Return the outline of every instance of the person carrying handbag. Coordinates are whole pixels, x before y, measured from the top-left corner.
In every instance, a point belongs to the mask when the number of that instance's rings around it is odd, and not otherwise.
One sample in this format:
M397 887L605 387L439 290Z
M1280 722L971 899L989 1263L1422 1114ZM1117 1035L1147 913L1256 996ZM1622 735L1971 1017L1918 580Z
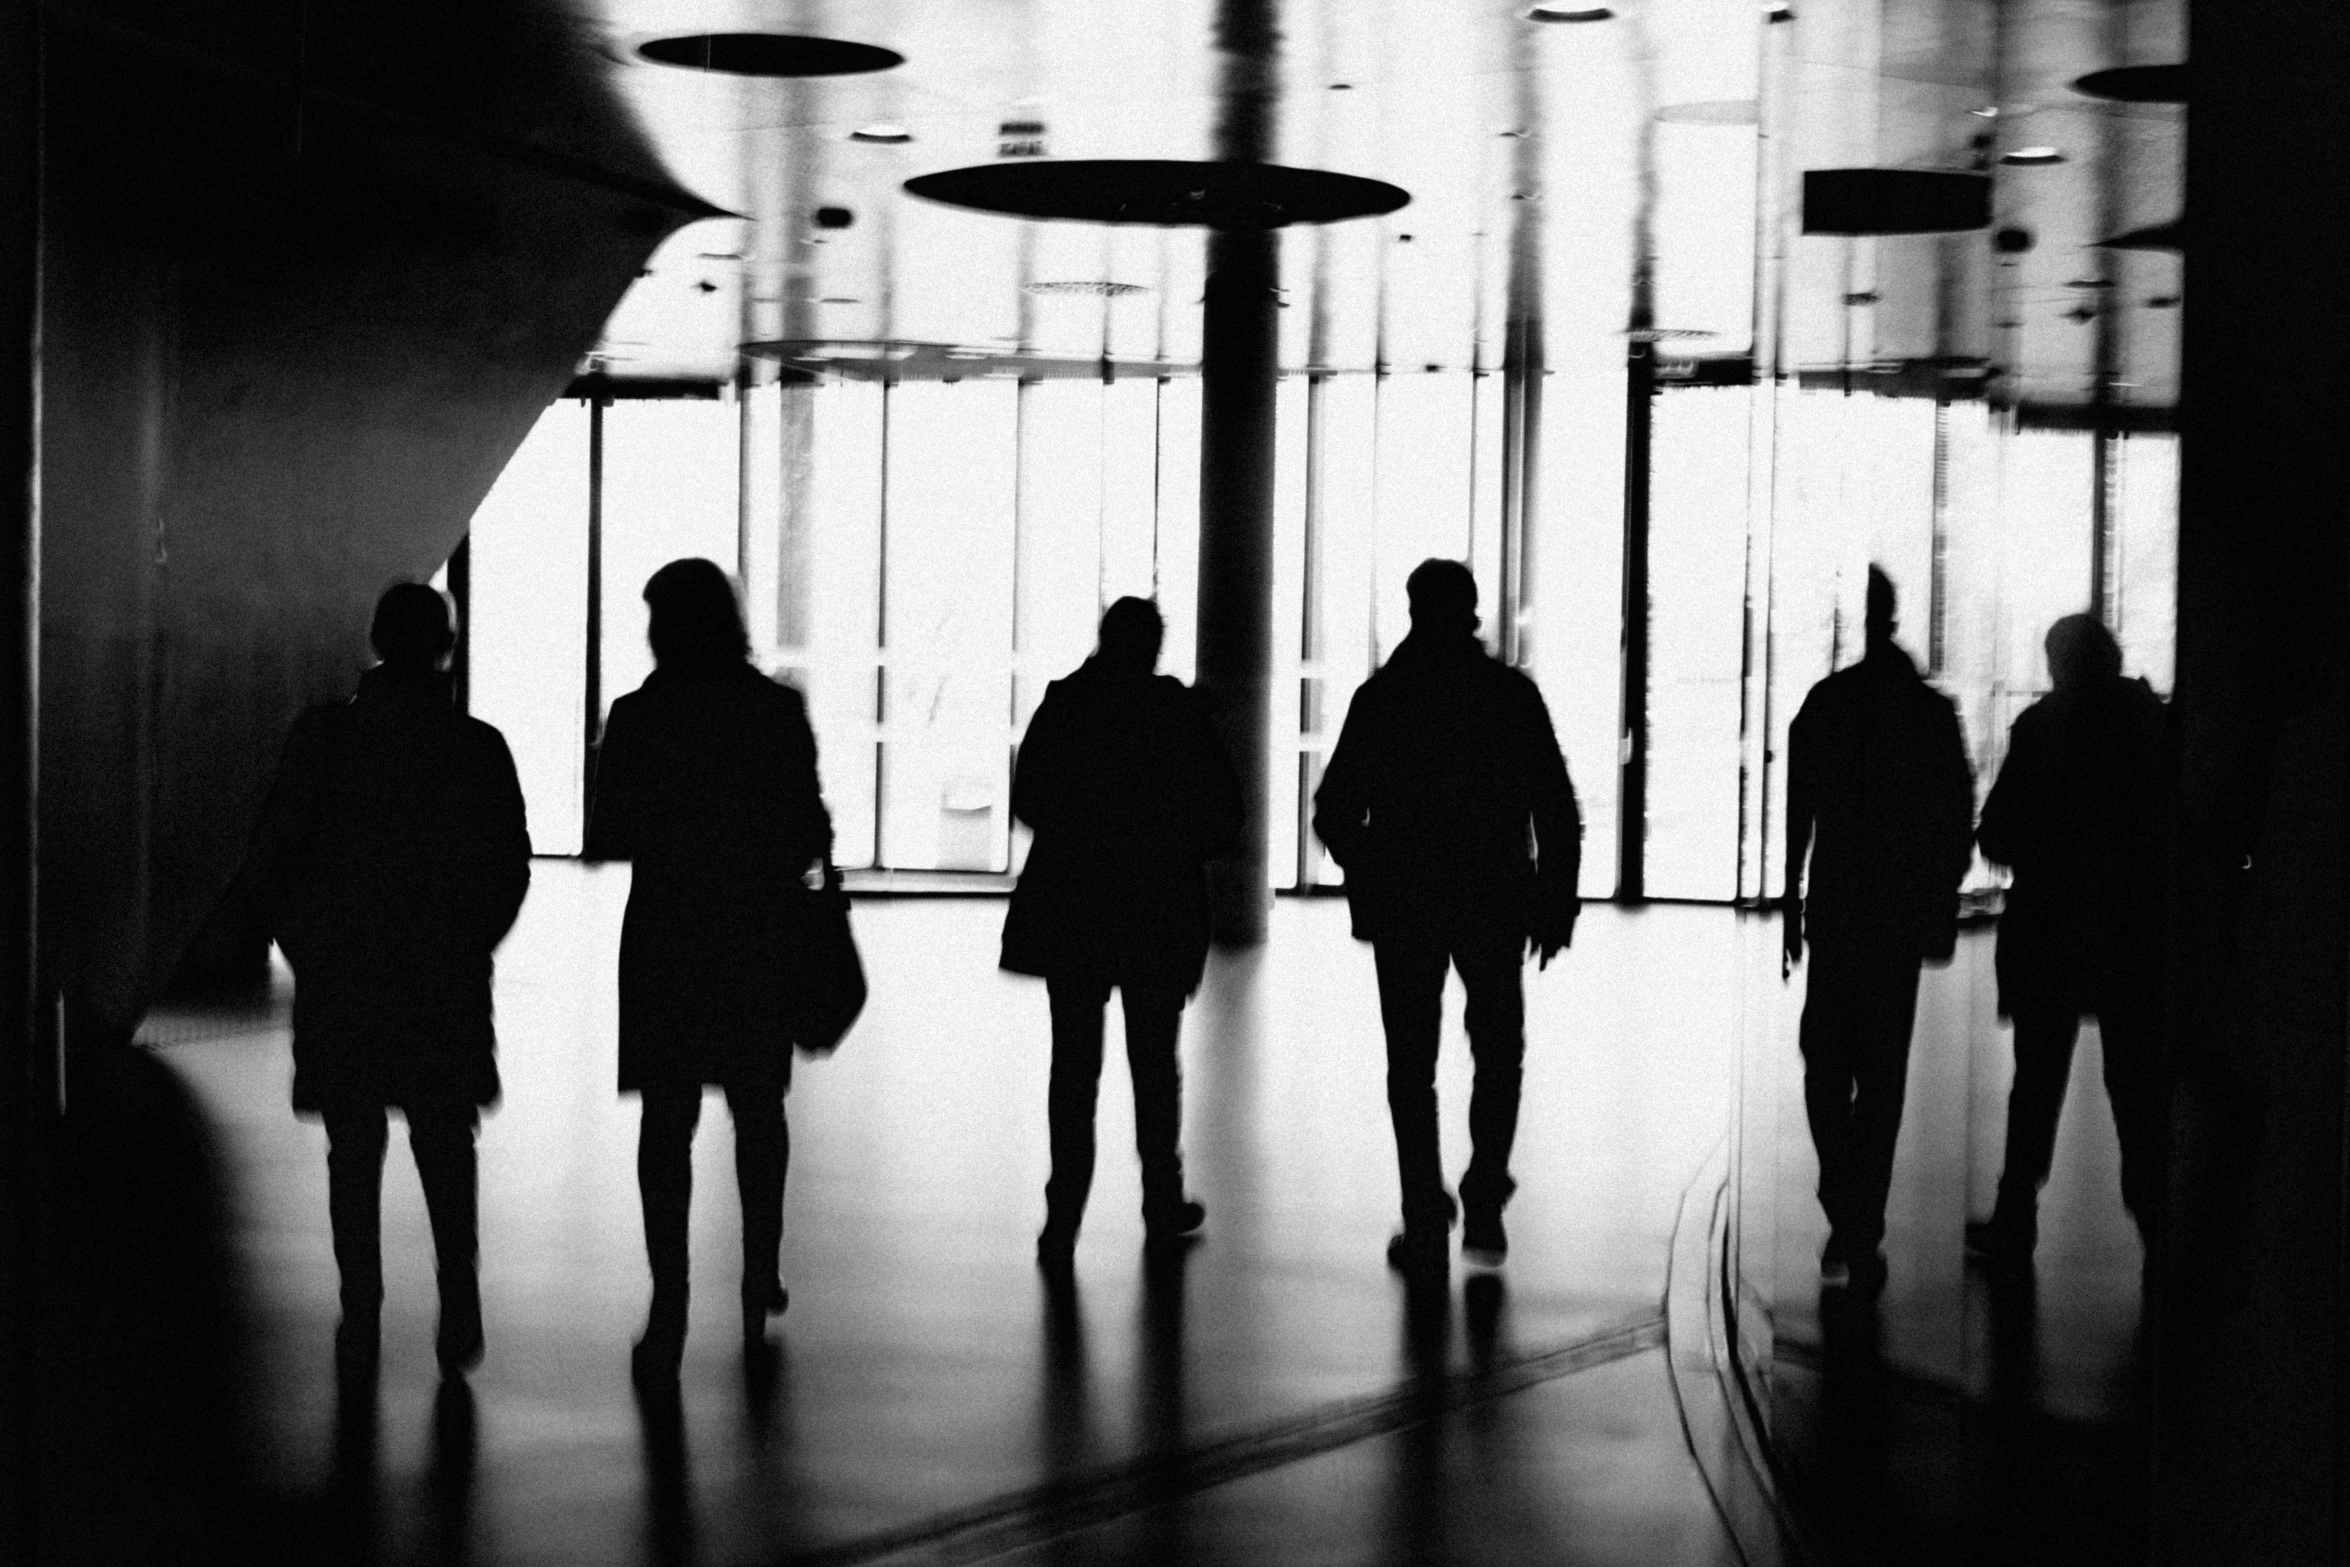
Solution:
M723 1089L734 1121L736 1177L742 1205L741 1317L747 1354L766 1348L765 1323L789 1304L778 1270L789 1131L784 1112L795 1034L822 1048L838 1038L811 1037L800 995L816 981L809 951L839 890L830 868L831 823L818 786L815 743L801 693L754 668L732 582L713 562L688 558L661 567L644 588L655 669L640 688L613 703L596 753L585 858L633 862L619 961L619 1090L643 1101L637 1165L652 1293L646 1326L631 1359L638 1380L674 1379L686 1340L691 1144L707 1085Z

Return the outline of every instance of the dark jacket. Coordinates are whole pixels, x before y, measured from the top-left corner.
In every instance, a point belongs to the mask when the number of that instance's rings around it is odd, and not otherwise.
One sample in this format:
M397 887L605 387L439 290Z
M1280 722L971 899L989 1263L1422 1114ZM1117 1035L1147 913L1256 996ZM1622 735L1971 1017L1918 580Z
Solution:
M1019 749L1012 788L1011 810L1035 835L1007 912L1000 965L1013 972L1080 982L1194 990L1200 981L1209 940L1204 861L1228 848L1241 829L1242 802L1236 775L1198 697L1175 678L1119 669L1095 657L1047 688Z
M2164 867L2170 842L2173 768L2166 710L2144 681L2115 678L2076 690L2059 690L2027 708L2011 727L2008 753L1984 809L1977 839L1986 858L2015 872L2000 921L1996 962L2002 1015L2026 1009L2098 1013L2117 995L2151 995L2159 981Z
M293 1105L299 1111L410 1104L489 1104L499 1096L492 1009L493 951L512 924L530 882L530 848L522 797L507 746L495 727L456 713L444 678L396 676L381 668L366 672L353 699L312 709L295 722L261 820L247 872L265 923L295 969Z
M1437 637L1415 630L1356 692L1316 793L1313 828L1345 873L1354 934L1364 940L1467 921L1499 920L1530 936L1564 941L1576 916L1582 830L1578 806L1545 704L1533 680L1487 655L1472 634Z
M810 899L802 878L811 863L830 854L831 824L819 790L815 743L800 693L736 659L699 671L658 668L639 689L613 703L598 750L585 856L634 862L619 959L619 1089L713 1083L768 1089L788 1083L791 1057L788 1015L800 923Z
M1973 780L1954 703L1926 683L1904 651L1889 642L1813 686L1792 724L1789 737L1787 890L1804 896L1804 928L1811 942L1831 947L1876 946L1921 958L1948 958L1955 945L1957 891L1972 859ZM1808 889L1803 877L1805 846L1811 850Z

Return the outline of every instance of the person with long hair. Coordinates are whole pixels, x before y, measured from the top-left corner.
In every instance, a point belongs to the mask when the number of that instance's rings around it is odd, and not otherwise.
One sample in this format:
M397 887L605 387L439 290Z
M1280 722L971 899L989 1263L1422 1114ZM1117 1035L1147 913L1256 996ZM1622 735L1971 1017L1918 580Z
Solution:
M619 1090L642 1098L638 1172L652 1291L647 1323L631 1360L639 1380L675 1377L686 1337L691 1146L706 1086L724 1090L734 1122L736 1172L742 1210L741 1319L747 1353L765 1348L766 1322L789 1303L778 1271L789 1135L782 1102L791 1076L791 957L812 870L828 863L832 829L818 783L815 742L800 692L763 675L748 659L748 641L731 579L707 559L683 559L660 568L644 588L655 669L638 690L614 701L597 750L586 849L589 860L630 860L634 866L619 959Z

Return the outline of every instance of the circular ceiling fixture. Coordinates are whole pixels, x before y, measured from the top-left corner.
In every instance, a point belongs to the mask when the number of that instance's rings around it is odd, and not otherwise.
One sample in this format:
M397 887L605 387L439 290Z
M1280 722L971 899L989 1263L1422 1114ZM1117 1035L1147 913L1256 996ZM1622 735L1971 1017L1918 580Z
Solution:
M1772 24L1796 21L1796 14L1788 0L1768 0L1763 9L1766 24Z
M1998 162L2011 166L2044 166L2058 164L2067 161L2066 155L2053 146L2032 146L2018 148L2001 155Z
M850 133L848 139L861 143L894 145L913 142L914 136L902 126L884 123L875 123L860 127Z
M2112 101L2148 103L2188 103L2190 88L2187 63L2181 62L2112 68L2087 74L2070 84L2076 92Z
M637 46L637 55L653 63L707 72L758 77L799 78L868 73L893 68L903 63L904 56L877 46L816 36L773 33L704 33L655 38Z
M1549 23L1579 23L1598 22L1612 19L1616 13L1606 6L1581 6L1557 3L1545 3L1533 6L1525 15L1526 20Z
M1057 296L1073 295L1111 298L1128 296L1148 292L1147 286L1132 283L1102 280L1051 280L1031 282L1023 285L1023 291L1032 295Z
M1266 230L1298 224L1320 224L1393 212L1409 203L1410 193L1385 182L1327 171L1261 163L1158 160L1078 160L1024 159L943 171L907 179L902 188L914 196L954 206L1026 218L1228 230Z

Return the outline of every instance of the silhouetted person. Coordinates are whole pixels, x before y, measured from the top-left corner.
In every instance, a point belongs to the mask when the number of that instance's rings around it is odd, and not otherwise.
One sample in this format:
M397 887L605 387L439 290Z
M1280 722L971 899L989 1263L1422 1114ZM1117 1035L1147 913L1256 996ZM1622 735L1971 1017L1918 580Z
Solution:
M2122 678L2119 647L2095 617L2072 614L2053 623L2044 642L2054 689L2016 718L1999 777L1984 806L1978 840L1986 859L2014 870L1999 928L1996 959L2000 1013L2014 1021L2015 1072L2009 1102L2005 1164L1992 1219L1967 1226L1972 1247L2000 1259L2028 1258L2037 1240L2036 1200L2049 1171L2080 1016L2099 1019L2105 1079L2120 1143L2122 1196L2143 1234L2149 1235L2165 1172L2158 1069L2164 868L2168 851L2172 771L2166 711L2145 681Z
M1432 558L1413 570L1407 582L1413 630L1356 694L1316 795L1313 829L1344 870L1355 936L1373 942L1388 1056L1387 1093L1397 1145L1404 1228L1389 1246L1390 1262L1407 1270L1445 1267L1456 1206L1444 1182L1434 1082L1446 970L1457 967L1467 994L1465 1021L1476 1068L1469 1114L1473 1156L1459 1186L1464 1252L1472 1262L1497 1266L1508 1249L1502 1211L1516 1187L1508 1171L1519 1106L1524 1038L1521 968L1530 946L1546 962L1571 941L1583 826L1544 700L1532 679L1488 656L1478 640L1475 578L1460 562Z
M389 1107L403 1112L434 1232L440 1311L435 1353L446 1371L476 1365L484 1346L477 1277L475 1137L480 1109L499 1098L492 1010L493 952L514 921L530 881L530 845L515 767L497 729L456 712L444 668L456 640L446 601L435 589L410 582L385 591L375 611L370 638L382 662L362 675L353 699L310 709L294 725L258 831L250 870L270 930L295 970L293 1108L323 1118L328 1140L330 1218L342 1292L337 1354L346 1371L373 1371L383 1288L380 1258L380 1189Z
M1972 782L1956 708L1922 679L1909 657L1893 642L1896 594L1881 570L1869 568L1863 659L1815 684L1790 727L1783 944L1788 964L1801 961L1808 933L1812 968L1799 1033L1807 1114L1820 1168L1819 1197L1832 1229L1821 1263L1822 1283L1872 1294L1882 1286L1884 1210L1902 1112L1920 963L1949 958L1956 942L1956 893L1972 855Z
M805 876L830 858L831 824L820 795L814 739L800 693L754 668L731 580L710 561L686 558L661 567L644 588L655 669L638 690L613 702L598 749L586 857L634 862L619 956L619 1090L642 1095L638 1174L653 1292L647 1323L632 1360L639 1377L673 1378L682 1355L687 1316L691 1147L706 1084L724 1088L733 1119L742 1222L741 1299L746 1350L764 1347L766 1319L788 1305L778 1266L789 1137L783 1103L791 1073L791 961L808 894Z
M1116 987L1123 1001L1147 1237L1165 1242L1198 1229L1205 1210L1186 1194L1179 1144L1180 1082L1176 1048L1181 1010L1201 980L1209 938L1204 864L1238 835L1242 808L1236 775L1198 697L1175 678L1154 674L1164 628L1153 603L1128 596L1104 613L1096 653L1071 674L1049 685L1020 746L1012 787L1011 810L1035 834L1003 927L1002 968L1047 979L1053 1055L1048 1103L1052 1164L1037 1260L1048 1269L1069 1265L1096 1164L1094 1117L1109 991Z

